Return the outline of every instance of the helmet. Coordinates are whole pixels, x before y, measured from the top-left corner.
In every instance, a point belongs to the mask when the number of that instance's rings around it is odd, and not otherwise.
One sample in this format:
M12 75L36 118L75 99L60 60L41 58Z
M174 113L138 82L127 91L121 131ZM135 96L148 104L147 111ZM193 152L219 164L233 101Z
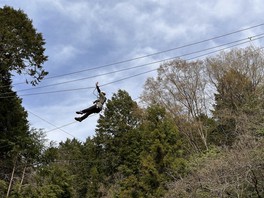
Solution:
M104 95L105 95L107 94L103 91L100 92Z

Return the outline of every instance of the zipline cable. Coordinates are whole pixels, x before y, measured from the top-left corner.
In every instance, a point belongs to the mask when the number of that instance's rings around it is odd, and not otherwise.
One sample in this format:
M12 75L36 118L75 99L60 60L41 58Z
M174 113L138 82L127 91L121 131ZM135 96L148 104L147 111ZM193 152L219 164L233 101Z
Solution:
M53 126L53 127L57 127L56 128L46 132L43 132L46 134L52 131L59 130L68 135L69 135L74 138L80 141L82 141L78 138L77 138L70 133L62 129L63 127L68 126L72 124L76 123L76 121L66 124L62 126L58 127L52 123L43 118L36 114L28 110L26 111L28 112L41 120ZM10 146L10 144L5 144L7 145L0 146L0 149Z
M28 110L26 111L28 112L36 117L49 124L55 127L57 128L55 129L58 129L63 132L71 136L76 139L79 139L77 138L68 132L60 128L63 128L65 126L67 126L74 123L76 123L76 121L69 123L71 124L64 125L61 127L58 127L52 123L43 118L36 114ZM43 133L47 133L49 132L45 132Z
M151 63L153 62L149 63L148 63L130 67L118 70L105 73L82 78L72 80L63 82L57 83L41 86L24 89L18 90L15 91L17 92L21 92L31 90L39 89L43 88L56 86L58 85L62 85L67 83L71 83L75 82L89 79L103 76L116 73L125 71L142 67L148 66L154 63ZM216 46L200 50L199 50L181 55L173 57L173 59L174 59L187 56L194 54L199 53L210 50L227 45L228 45L239 42L244 41L249 39L249 37L246 38L226 43ZM264 33L260 33L262 34L255 35L250 37L250 40L250 41L256 37L258 37L264 35ZM165 60L160 60L160 62L163 62ZM7 92L5 93L1 93L4 94L8 94L8 92ZM9 92L9 93L13 93L11 92Z
M56 130L60 129L73 124L78 122L76 121L72 122L71 122L67 124L63 125L59 127L57 127L48 131L44 132L46 133L49 133ZM94 114L93 114L88 117L92 117L96 115ZM76 137L76 139L77 139L77 138Z
M74 91L88 89L94 89L94 87L85 87L81 88L78 88L62 90L52 91L42 92L25 94L19 95L21 96L25 96L38 95L55 93L64 92ZM253 39L252 39L249 41L245 41L228 47L222 48L221 49L210 52L188 59L186 60L190 60L205 56L211 54L224 50L240 45L245 44L251 41L263 38L264 36L261 36L261 37ZM113 81L102 85L100 86L104 86L128 79L134 77L148 73L152 72L157 70L157 68L150 70L140 73L134 75L119 79L120 80ZM170 60L174 59L178 57L180 56L177 56L177 57L173 57L157 61L151 63L147 63L149 64L147 65L154 64ZM2 98L7 98L14 97L11 95L7 95L9 96L0 96L0 100ZM13 93L13 94L15 93L11 92L9 93ZM225 45L227 45L226 43ZM205 51L204 49L203 51Z
M56 78L74 74L80 73L93 70L100 69L102 68L120 64L129 62L153 56L164 53L187 47L188 47L203 43L213 40L221 38L235 34L245 31L262 26L264 25L264 23L263 23L256 25L245 28L228 33L221 35L216 36L211 38L199 41L184 45L169 49L161 51L156 52L151 54L149 54L142 56L137 57L125 60L118 61L113 63L106 64L99 66L82 70L77 71L63 74L53 76L49 77L46 77L44 80ZM19 82L21 83L16 83L12 85L25 84L25 82Z
M71 123L63 125L59 127L57 127L53 129L46 132L46 133L51 132L55 130L59 129L72 124L76 122L71 122ZM144 73L148 73L156 70L157 69L152 69L154 70L144 72ZM139 97L136 98L132 100L134 100L134 101L139 99ZM108 83L106 84L101 85L101 86L105 86L109 84ZM264 47L260 47L259 49L263 49ZM94 114L92 115L90 116L92 116L96 115ZM141 74L136 74L139 75Z

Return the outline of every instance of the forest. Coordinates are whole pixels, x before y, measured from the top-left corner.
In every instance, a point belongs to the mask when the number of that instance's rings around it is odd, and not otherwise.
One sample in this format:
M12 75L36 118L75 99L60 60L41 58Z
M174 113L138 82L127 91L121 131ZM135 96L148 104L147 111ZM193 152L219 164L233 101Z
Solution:
M41 34L33 27L32 22L22 10L15 10L10 7L0 8L0 175L0 197L27 198L84 198L141 198L212 197L254 197L259 198L264 197L264 66L264 53L261 48L250 46L242 48L235 48L209 56L204 59L188 61L180 58L162 63L157 71L157 77L147 78L139 103L135 102L126 90L120 90L107 100L103 111L98 120L94 137L87 137L85 143L73 138L55 145L45 139L45 130L30 127L27 117L27 111L22 105L22 100L12 88L12 74L25 75L29 84L36 87L49 73L41 66L49 59L45 54L45 42Z

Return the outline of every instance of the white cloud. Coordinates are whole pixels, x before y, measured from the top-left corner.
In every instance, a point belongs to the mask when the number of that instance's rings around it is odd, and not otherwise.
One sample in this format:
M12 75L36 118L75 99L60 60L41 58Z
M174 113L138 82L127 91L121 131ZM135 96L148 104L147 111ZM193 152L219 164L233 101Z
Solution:
M58 62L62 64L63 64L68 61L75 57L76 57L79 52L79 50L74 47L70 45L64 45L66 46L57 45L59 46L54 46L53 53L50 55L53 60L58 63Z

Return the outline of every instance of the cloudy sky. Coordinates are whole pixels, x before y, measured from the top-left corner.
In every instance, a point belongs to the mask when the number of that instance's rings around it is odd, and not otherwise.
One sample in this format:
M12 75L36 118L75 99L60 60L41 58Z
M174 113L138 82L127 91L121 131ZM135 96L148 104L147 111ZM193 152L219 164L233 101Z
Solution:
M23 100L23 105L29 113L29 120L32 127L41 128L45 131L49 140L59 142L74 137L81 141L94 134L99 115L94 115L80 123L74 121L75 111L88 107L97 98L93 93L95 84L98 80L102 90L106 91L109 99L119 89L126 90L133 99L137 100L142 92L143 86L147 78L156 75L155 69L165 60L175 57L180 57L191 60L198 56L202 59L201 55L230 47L227 43L239 44L239 40L248 41L248 43L236 47L242 47L250 44L261 48L264 40L256 36L264 33L264 0L136 0L44 0L0 0L0 7L7 5L24 11L33 22L34 27L42 34L46 42L45 47L48 60L44 65L49 74L36 88L23 84L25 77L19 76L14 77L14 89ZM249 42L248 36L256 39Z

